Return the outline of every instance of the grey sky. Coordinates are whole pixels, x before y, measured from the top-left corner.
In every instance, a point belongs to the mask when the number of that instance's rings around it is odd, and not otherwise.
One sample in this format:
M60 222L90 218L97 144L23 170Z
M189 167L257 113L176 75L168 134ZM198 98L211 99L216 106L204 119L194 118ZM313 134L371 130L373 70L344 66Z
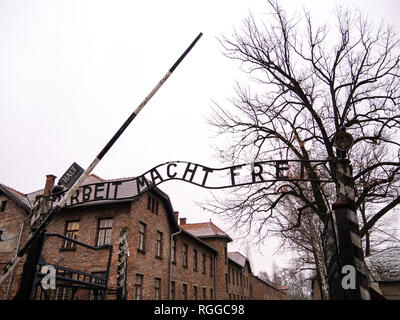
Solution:
M53 174L60 177L74 160L85 169L127 117L149 92L199 32L204 32L203 37L166 83L135 120L94 171L99 177L110 178L136 176L165 161L180 160L192 161L208 166L221 167L229 165L218 161L211 146L216 141L204 118L211 113L212 100L223 104L232 96L235 81L243 78L238 65L224 57L216 37L230 34L234 26L238 27L251 10L256 16L267 17L267 7L263 0L241 1L232 0L204 1L114 1L8 0L0 0L0 175L0 182L26 193L43 188L46 174ZM398 22L399 1L292 1L286 0L281 3L291 11L305 6L316 17L322 21L330 18L334 4L348 4L357 6L377 21L384 19L393 24ZM203 201L210 197L209 191L181 182L169 182L159 187L170 195L175 210L192 222L212 220L224 230L224 225L218 218L197 208L194 201ZM286 261L272 256L273 246L264 245L261 252L253 249L252 254L255 272L269 268L272 260ZM245 252L239 245L233 245L232 249L240 249Z

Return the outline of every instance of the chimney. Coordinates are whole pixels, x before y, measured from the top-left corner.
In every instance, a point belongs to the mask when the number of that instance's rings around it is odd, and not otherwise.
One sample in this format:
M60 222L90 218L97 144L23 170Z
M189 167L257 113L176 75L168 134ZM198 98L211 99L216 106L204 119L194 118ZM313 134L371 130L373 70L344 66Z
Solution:
M174 211L174 214L173 212L176 222L180 221L179 220L178 218L179 216L179 212L178 211Z
M52 175L46 175L46 180L45 187L43 193L44 196L49 196L52 192L55 182L56 176Z
M181 225L185 225L186 223L186 218L180 218L180 223L179 224Z

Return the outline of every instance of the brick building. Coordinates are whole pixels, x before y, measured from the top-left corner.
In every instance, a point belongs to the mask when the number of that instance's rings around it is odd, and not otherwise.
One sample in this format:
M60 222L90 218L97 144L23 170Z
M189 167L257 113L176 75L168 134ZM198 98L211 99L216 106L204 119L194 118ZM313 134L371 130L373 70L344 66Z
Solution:
M34 293L36 299L100 299L99 291L84 285L89 282L108 286L106 299L115 299L117 286L118 252L121 231L127 232L127 240L129 252L126 262L126 299L184 299L234 300L247 299L287 299L287 293L264 282L252 274L250 263L246 257L237 252L228 252L228 244L233 241L226 233L210 221L205 223L187 223L185 218L179 218L178 213L174 211L168 195L156 188L134 198L109 199L100 195L114 191L124 194L123 179L105 180L92 174L85 181L76 197L57 215L53 219L45 231L49 235L43 245L42 257L46 264L57 266L56 289L43 290L39 285ZM44 190L23 194L9 187L0 184L0 228L3 232L0 244L0 264L4 264L12 259L16 253L27 240L31 231L32 208L38 204L37 195L50 195L56 177L48 174ZM0 288L0 299L12 299L18 291L25 256ZM84 187L90 184L95 185L93 192L96 201L85 202L81 200L90 192Z

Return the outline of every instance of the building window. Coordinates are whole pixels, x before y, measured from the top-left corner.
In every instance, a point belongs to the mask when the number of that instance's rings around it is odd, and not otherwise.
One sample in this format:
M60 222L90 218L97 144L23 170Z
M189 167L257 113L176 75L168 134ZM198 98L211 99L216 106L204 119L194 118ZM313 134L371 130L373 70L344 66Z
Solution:
M172 246L172 263L176 263L176 239L173 239Z
M198 299L198 288L197 286L193 286L193 299L196 300Z
M183 247L183 267L186 268L188 267L188 248L187 244L184 244Z
M6 208L7 200L3 200L1 203L0 208L0 212L4 212Z
M194 249L193 252L193 271L197 272L197 259L198 261L197 256L198 258L197 252L198 254L197 250Z
M146 228L146 224L139 222L139 229L138 246L138 251L145 252L145 240Z
M202 296L203 300L206 300L206 288L203 287L202 290Z
M203 253L202 266L202 273L205 274L206 272L206 255L207 254Z
M70 282L66 280L57 279L56 286L55 300L70 300L71 298L71 286L69 286ZM66 278L71 278L72 276L71 272L65 271L61 271L63 272L57 272L57 276L63 277Z
M212 278L213 274L213 257L214 256L210 255L210 275Z
M98 231L98 235L97 246L99 246L107 244L111 244L111 240L112 226L113 220L114 219L111 218L107 219L101 219L99 220Z
M210 288L210 300L213 300L214 298L214 292L212 288Z
M225 264L228 264L228 260L227 249L225 246L224 250L225 262Z
M159 208L159 203L157 200L155 206L155 211L154 211L158 216Z
M102 300L101 291L100 289L96 290L97 289L94 289L90 290L90 295L89 299L92 300ZM103 284L107 281L105 280L106 274L106 272L92 272L92 275L104 278L104 282L103 280L95 279L93 277L92 282L94 283L98 283Z
M171 293L171 300L175 300L175 281L171 281L171 289L170 287Z
M228 266L228 280L229 284L231 280L230 281L231 277L230 275L231 273L231 268L232 267Z
M160 300L161 298L161 279L159 278L155 278L155 285L154 289L155 293L155 300Z
M159 201L149 195L148 196L147 210L151 211L152 212L157 214L158 216L159 208Z
M136 274L134 289L134 300L142 300L143 297L142 296L143 276L144 275Z
M65 236L72 239L77 240L78 236L79 228L79 221L71 221L73 222L68 222L66 223L66 227ZM63 249L68 249L66 250L74 249L76 248L76 244L70 241L66 240L64 242Z
M183 300L187 300L188 299L187 292L187 284L183 284Z
M225 276L226 288L226 292L228 292L228 275L226 272Z
M159 231L157 231L156 248L156 257L158 258L162 258L162 253L163 245L162 247L163 237L163 233Z

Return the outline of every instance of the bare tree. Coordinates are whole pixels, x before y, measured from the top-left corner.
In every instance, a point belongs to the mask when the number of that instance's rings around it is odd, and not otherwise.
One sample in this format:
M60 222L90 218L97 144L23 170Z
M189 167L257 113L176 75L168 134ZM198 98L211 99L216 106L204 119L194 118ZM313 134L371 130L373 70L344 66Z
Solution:
M299 215L296 208L298 206L295 201L288 199L283 212L279 212L271 224L276 226L274 234L279 236L281 240L280 251L285 252L290 251L293 255L289 270L293 270L299 272L315 271L320 286L321 298L325 300L329 299L329 293L326 268L325 266L323 249L320 236L320 232L323 228L323 224L319 218L308 209L304 210L301 215L302 224L298 222Z
M282 285L288 288L289 296L290 300L311 300L311 284L310 279L308 279L304 272L299 271L292 267L290 268L284 268L279 270L279 272L282 276Z
M363 216L360 222L362 236L366 236L377 222L400 203L399 182L400 165L396 155L399 147L400 110L399 105L400 73L399 38L392 28L383 23L376 28L358 11L350 11L339 7L336 11L336 24L331 26L314 24L308 12L290 19L276 1L269 0L268 4L272 11L267 21L257 21L252 14L245 20L240 31L235 30L231 38L222 37L220 41L228 58L239 61L243 70L249 75L251 86L237 85L235 97L229 106L216 105L210 122L220 134L229 137L230 144L221 148L218 153L223 160L248 162L275 159L296 159L300 160L331 159L330 165L324 168L307 163L306 168L307 177L313 182L277 181L262 185L241 187L205 206L208 210L228 216L238 228L244 228L248 234L254 231L262 241L273 230L272 224L281 215L287 214L288 202L297 205L296 220L285 221L292 224L281 226L282 230L300 227L304 215L318 217L320 222L324 222L337 193L329 184L320 181L327 176L335 181L335 163L338 159L333 141L336 134L343 127L355 138L349 157L353 165L353 177L356 188L355 210ZM293 170L292 175L299 174Z
M270 282L269 276L267 272L265 271L261 271L258 273L258 277L261 279L266 282Z

